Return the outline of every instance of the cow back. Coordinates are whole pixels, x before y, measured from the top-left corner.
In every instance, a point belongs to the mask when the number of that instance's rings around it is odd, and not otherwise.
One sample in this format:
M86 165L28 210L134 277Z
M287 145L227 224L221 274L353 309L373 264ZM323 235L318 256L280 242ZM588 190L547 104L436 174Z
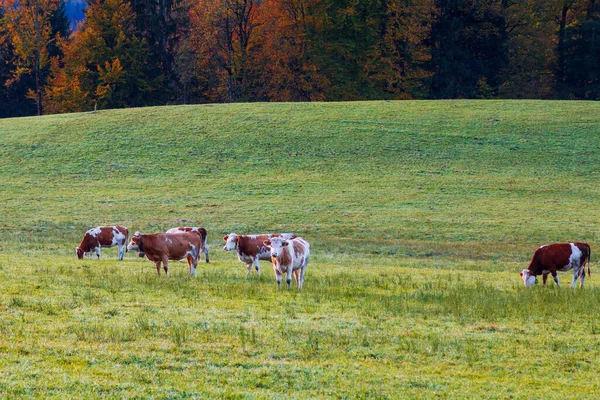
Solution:
M142 246L141 250L146 253L146 256L153 261L162 259L165 257L171 260L179 260L185 258L193 249L195 253L193 257L197 258L199 252L202 247L201 237L197 233L191 232L178 232L174 233L166 233L142 234Z
M269 235L265 234L260 234L258 235L247 235L239 236L237 243L238 250L238 254L251 257L259 257L264 260L270 260L270 250L265 246L263 242L268 239L269 239Z
M282 252L277 259L279 266L285 269L291 267L294 269L301 267L305 262L309 255L310 251L310 247L307 241L306 241L300 237L295 237L292 239L286 239L289 245L282 247Z
M560 270L564 267L569 265L571 261L572 249L572 243L558 243L540 247L535 251L528 269L535 275L540 275L544 271ZM573 243L581 252L580 266L589 260L590 252L588 243L577 242Z
M187 232L192 232L196 233L200 235L203 243L206 243L207 237L207 231L205 228L201 227L189 227L185 226L187 227L182 227L172 228L166 231L166 233Z

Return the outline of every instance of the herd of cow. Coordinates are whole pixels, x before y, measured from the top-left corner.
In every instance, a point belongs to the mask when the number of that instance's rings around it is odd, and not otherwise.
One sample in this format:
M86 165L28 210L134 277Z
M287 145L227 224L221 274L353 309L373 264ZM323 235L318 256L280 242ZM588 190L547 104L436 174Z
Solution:
M138 231L132 237L130 242L126 245L129 234L127 227L118 226L102 226L91 229L86 232L80 244L76 249L76 253L79 259L83 259L88 252L91 260L95 252L99 260L101 248L118 246L119 254L118 259L123 260L125 251L137 250L140 257L146 257L155 264L158 273L160 276L161 263L166 275L168 275L168 260L188 260L188 274L194 277L200 254L204 252L206 261L209 262L209 253L207 243L207 232L205 228L199 227L179 227L170 229L163 233L143 234ZM290 233L254 235L239 235L234 232L224 237L226 251L237 251L239 260L247 264L248 274L250 274L253 264L260 275L259 260L267 260L272 262L278 286L281 285L282 275L286 273L286 282L290 288L293 275L298 289L302 289L306 270L310 254L310 248L309 243L300 237Z
M179 227L170 229L164 233L144 234L136 231L127 247L128 229L122 226L102 226L87 230L81 243L76 249L77 257L82 260L88 252L91 260L95 251L99 260L101 247L119 247L119 260L123 259L125 250L137 250L140 257L146 257L156 265L157 272L160 276L161 262L166 275L168 275L168 260L188 260L188 274L194 277L200 253L204 253L207 264L209 260L207 241L207 230L201 227ZM292 275L299 290L302 286L310 254L310 244L300 237L290 233L251 235L241 235L231 233L223 238L225 242L224 251L236 251L240 261L246 263L249 276L253 265L260 275L259 260L266 260L272 262L278 286L280 287L283 274L286 274L286 282L290 288ZM589 244L581 242L554 244L540 247L535 251L529 266L520 273L526 288L538 283L537 276L542 274L544 286L550 273L556 283L560 287L557 271L573 271L572 289L580 278L580 288L584 284L586 264L588 276L590 276L589 266L591 251Z

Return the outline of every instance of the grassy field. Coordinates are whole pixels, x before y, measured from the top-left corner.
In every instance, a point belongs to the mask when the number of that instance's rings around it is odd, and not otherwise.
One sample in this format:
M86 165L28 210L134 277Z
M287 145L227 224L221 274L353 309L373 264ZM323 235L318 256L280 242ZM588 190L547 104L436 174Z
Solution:
M600 289L594 256L599 253L600 103L523 101L384 102L205 105L120 110L0 121L0 396L35 398L436 398L596 398L600 390ZM153 264L130 253L119 263L116 249L103 249L102 261L76 260L74 249L88 227L118 223L148 233L182 225L201 225L208 229L211 264L200 263L197 278L188 279L185 262L171 265L171 278L157 277ZM246 277L246 267L222 248L222 236L230 232L293 231L312 243L304 290L277 290L273 273L266 262L261 276ZM562 288L538 286L526 291L517 272L526 267L534 249L545 243L584 240L592 246L592 275L584 290L569 290L572 274L560 274Z

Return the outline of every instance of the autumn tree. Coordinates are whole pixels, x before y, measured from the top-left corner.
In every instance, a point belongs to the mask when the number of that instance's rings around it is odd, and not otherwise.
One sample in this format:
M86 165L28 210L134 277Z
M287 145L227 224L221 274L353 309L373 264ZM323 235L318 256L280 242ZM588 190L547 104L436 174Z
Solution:
M38 115L42 114L43 70L49 65L49 47L53 40L51 19L59 4L59 0L5 0L3 23L5 31L12 47L15 57L13 75L8 84L19 81L23 75L34 75L35 90L28 91L28 97L35 100Z
M64 53L64 61L54 60L47 90L44 98L49 112L63 112L88 110L95 107L104 108L132 107L153 104L151 93L159 87L162 80L161 76L154 78L148 73L148 51L144 42L139 36L134 24L135 16L131 9L131 5L121 0L94 0L86 12L86 18L69 40L61 41L61 47Z
M252 100L250 76L250 58L255 37L255 29L260 23L257 18L259 0L199 0L191 7L190 16L189 46L196 52L198 59L196 67L200 69L199 84L204 86L207 99L214 101Z
M431 23L435 16L435 8L432 0L389 0L386 5L386 10L381 19L381 39L377 45L375 54L368 66L371 79L376 82L382 97L387 98L423 98L428 96L428 79L432 77L431 66Z
M265 90L264 97L273 101L308 101L323 100L330 82L322 73L314 60L315 49L309 35L317 29L318 22L311 10L314 6L316 0L268 0L260 6L260 20L265 22L260 27L258 34L260 39L257 45L257 53L254 59L259 69L254 76L261 76L259 85Z

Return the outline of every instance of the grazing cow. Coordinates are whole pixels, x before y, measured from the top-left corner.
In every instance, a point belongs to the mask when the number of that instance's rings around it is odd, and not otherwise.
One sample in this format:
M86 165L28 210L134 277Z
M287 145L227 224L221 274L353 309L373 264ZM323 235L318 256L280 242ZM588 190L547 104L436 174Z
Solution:
M245 235L239 235L235 233L231 233L223 238L226 243L223 249L226 251L232 251L237 250L238 259L247 264L247 275L249 276L252 269L252 265L254 265L257 272L260 276L260 269L259 260L267 261L271 260L271 251L264 245L264 241L272 238L273 237L281 237L285 239L290 239L297 236L291 233L273 234Z
M209 251L207 245L207 232L205 228L201 227L178 227L176 228L172 228L166 231L166 233L173 233L182 231L189 232L194 232L198 233L201 237L203 246L201 252L205 254L205 259L206 263L209 263Z
M195 276L200 250L202 247L202 239L197 233L193 232L162 233L148 234L143 234L136 232L132 237L127 250L137 250L144 253L147 258L156 265L158 275L160 275L161 261L166 275L168 276L168 260L180 260L187 259L189 276Z
M562 243L543 246L537 249L534 253L528 269L524 269L520 274L526 287L530 287L537 283L536 275L542 275L545 286L548 274L552 274L554 281L560 287L557 271L567 271L573 269L573 279L571 288L575 287L578 276L580 279L580 287L584 286L585 270L586 263L588 268L588 276L590 276L590 270L589 265L591 254L590 246L586 243L578 242L573 243Z
M281 282L281 275L286 272L286 282L290 289L292 276L293 274L298 288L301 291L306 269L309 259L310 253L310 244L300 237L296 237L292 239L284 239L281 237L275 237L264 241L264 245L270 248L271 258L279 289Z
M118 226L101 226L88 230L85 234L80 244L76 249L76 252L78 259L83 259L89 251L90 260L93 258L93 252L95 252L99 260L100 256L100 248L105 247L111 247L118 246L119 250L118 260L123 260L126 242L128 237L128 230L126 227L117 225Z

